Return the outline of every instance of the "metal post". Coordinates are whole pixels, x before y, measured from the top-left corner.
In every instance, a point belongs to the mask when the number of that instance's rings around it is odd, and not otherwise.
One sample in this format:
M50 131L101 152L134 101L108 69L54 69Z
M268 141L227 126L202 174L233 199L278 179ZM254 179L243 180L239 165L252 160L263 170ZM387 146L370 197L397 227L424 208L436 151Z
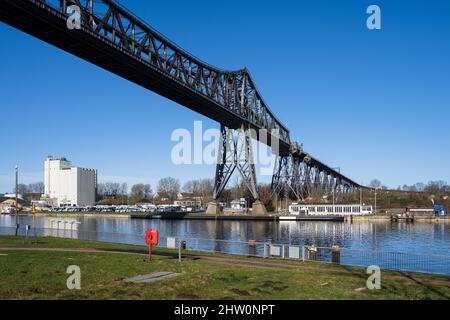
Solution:
M15 236L18 236L19 223L18 214L18 167L16 164L15 169L15 223L16 225Z
M256 256L256 241L254 240L249 240L248 247L249 245L249 256Z
M179 243L179 257L178 257L180 264L182 261L182 250L185 250L186 248L186 241L180 240Z
M337 213L334 211L336 211L335 206L335 191L334 186L332 191L333 199L333 213Z
M30 225L26 225L25 228L25 237L27 241L28 239L28 232L30 229Z
M94 30L95 21L93 17L93 0L90 0L89 3L89 27L93 29Z
M66 14L67 13L66 10L67 5L66 0L61 0L60 3L61 9L63 14Z
M341 250L339 246L338 245L334 245L332 248L332 263L335 264L340 264L341 259L340 254L341 256Z

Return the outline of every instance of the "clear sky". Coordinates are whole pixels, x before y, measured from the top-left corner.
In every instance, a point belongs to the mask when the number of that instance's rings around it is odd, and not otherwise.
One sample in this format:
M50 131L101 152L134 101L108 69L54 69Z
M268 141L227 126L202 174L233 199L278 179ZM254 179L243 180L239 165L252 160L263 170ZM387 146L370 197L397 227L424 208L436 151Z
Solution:
M249 1L172 0L169 6L166 0L139 1L121 0L124 5L159 31L202 60L223 69L236 69L248 67L264 99L280 120L289 128L293 139L302 142L309 153L361 183L377 178L390 187L440 179L450 181L450 1L367 1L357 0ZM1 121L0 192L12 191L14 181L14 167L17 163L21 169L21 183L43 182L43 163L47 155L68 157L76 165L98 169L100 181L126 182L130 185L139 182L155 184L163 176L174 176L183 182L192 178L213 178L215 169L213 165L178 166L171 164L171 133L178 128L193 129L194 120L202 120L204 128L218 128L217 123L93 65L0 23L0 99ZM380 5L382 13L382 30L369 31L366 26L366 8L372 4Z

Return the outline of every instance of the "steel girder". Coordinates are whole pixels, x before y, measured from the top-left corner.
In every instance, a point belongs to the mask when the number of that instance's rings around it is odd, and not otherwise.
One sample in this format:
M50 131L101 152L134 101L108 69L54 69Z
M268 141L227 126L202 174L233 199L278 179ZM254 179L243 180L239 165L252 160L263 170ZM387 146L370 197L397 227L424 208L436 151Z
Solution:
M258 130L265 130L266 138L255 137L270 146L272 136L279 138L282 150L288 150L290 143L289 131L274 115L265 102L257 89L249 72L246 68L234 71L221 70L203 62L179 47L138 18L122 6L111 0L4 0L10 2L24 2L42 7L47 14L58 14L64 19L68 19L67 8L72 5L78 6L81 10L81 21L82 31L89 33L139 61L143 67L150 67L159 73L161 77L166 77L207 100L217 108L224 108L232 117L228 124L226 119L215 119L234 129L239 129L242 125Z
M274 171L272 182L272 191L283 198L288 198L298 200L303 200L309 197L317 199L325 195L330 195L334 193L336 197L343 193L353 192L361 186L343 176L339 173L322 164L310 156L302 152L298 153L294 152L288 156L278 156Z
M1 0L0 5L0 20L14 27L159 94L219 122L223 126L232 129L247 128L256 129L256 139L272 147L272 137L279 138L279 149L275 153L282 158L288 158L288 162L281 160L281 171L275 173L273 180L274 186L284 181L289 181L288 188L297 197L314 194L315 181L322 179L321 183L329 190L334 183L336 190L348 191L360 186L349 179L315 159L308 156L309 162L304 162L305 154L293 152L289 131L274 115L264 101L247 69L232 71L220 70L201 61L177 46L120 5L111 0ZM66 23L69 17L66 10L71 5L77 5L81 11L81 30L68 30ZM323 175L326 169L329 174L326 180ZM288 173L280 173L286 171L285 166L289 167ZM287 188L277 186L278 190Z
M278 155L275 164L274 171L272 179L272 197L275 193L283 198L293 198L300 199L301 195L301 190L299 189L300 183L300 173L299 168L300 164L299 157L295 156L300 152L300 147L296 144L292 144L289 156L284 156Z
M214 200L218 199L225 188L234 171L238 170L246 186L253 196L254 200L259 200L259 195L257 187L257 182L253 151L251 131L243 129L236 130L230 129L222 125L221 128L221 136L219 144L218 157L218 161L216 169L216 174L213 195Z

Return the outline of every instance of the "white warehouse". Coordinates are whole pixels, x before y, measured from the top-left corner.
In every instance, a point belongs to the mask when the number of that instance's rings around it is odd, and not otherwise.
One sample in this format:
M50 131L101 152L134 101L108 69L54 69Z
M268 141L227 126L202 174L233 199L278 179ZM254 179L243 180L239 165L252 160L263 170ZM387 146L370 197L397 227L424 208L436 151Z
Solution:
M53 206L76 206L80 207L85 206L93 206L95 203L96 190L97 184L97 174L96 170L76 167L72 166L71 162L64 158L56 159L50 157L45 160L45 175L44 179L45 189L45 197L50 201Z

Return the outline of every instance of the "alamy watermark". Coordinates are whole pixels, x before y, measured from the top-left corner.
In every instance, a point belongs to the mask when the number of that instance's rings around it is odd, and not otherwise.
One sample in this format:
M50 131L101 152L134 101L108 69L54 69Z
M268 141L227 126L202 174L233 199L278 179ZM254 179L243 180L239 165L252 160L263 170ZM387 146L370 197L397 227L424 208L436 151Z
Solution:
M371 290L381 290L381 270L379 266L368 266L366 274L370 275L368 279L366 284L368 289Z
M234 153L239 157L243 159L247 157L249 163L258 165L261 173L259 174L269 176L273 174L273 169L276 159L275 155L279 153L279 130L272 130L270 133L264 129L257 130L253 129L248 129L228 130L225 138L220 129L210 129L204 130L202 121L195 121L193 127L193 131L184 128L180 128L173 131L171 135L171 141L175 143L171 151L171 160L174 165L207 165L222 164L224 160L222 156L223 148L224 144L228 155ZM234 157L231 161L237 161ZM261 143L256 143L257 139Z
M66 12L69 16L67 19L66 24L68 29L71 30L77 29L77 30L81 29L81 11L80 7L75 5L70 5L72 6L68 6Z
M367 8L366 13L370 15L367 19L366 24L368 29L371 30L381 30L381 10L379 6L375 5L371 5Z
M66 273L70 275L68 276L66 284L68 289L71 290L81 290L81 271L80 267L75 265L72 265L67 268Z
M368 5L366 12L369 16L366 21L366 25L369 30L381 30L381 8L377 5ZM69 16L67 19L67 28L71 30L77 29L81 29L81 10L79 6L75 5L67 6L66 12ZM93 20L89 23L95 25L95 21Z

